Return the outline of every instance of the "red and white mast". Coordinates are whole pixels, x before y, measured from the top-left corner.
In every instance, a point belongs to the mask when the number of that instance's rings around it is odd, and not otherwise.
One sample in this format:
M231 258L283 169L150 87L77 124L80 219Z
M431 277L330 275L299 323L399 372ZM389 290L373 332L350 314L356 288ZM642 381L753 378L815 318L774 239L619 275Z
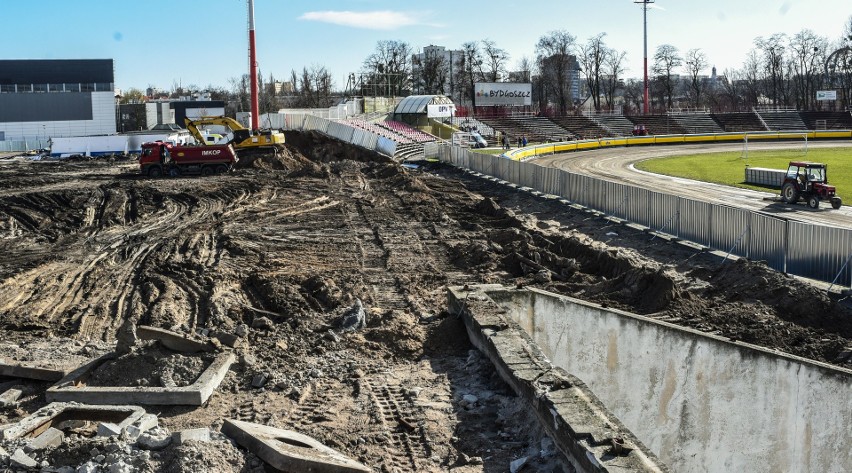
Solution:
M259 129L259 114L258 79L258 65L256 55L254 12L253 0L248 0L249 34L249 64L251 107L251 130Z

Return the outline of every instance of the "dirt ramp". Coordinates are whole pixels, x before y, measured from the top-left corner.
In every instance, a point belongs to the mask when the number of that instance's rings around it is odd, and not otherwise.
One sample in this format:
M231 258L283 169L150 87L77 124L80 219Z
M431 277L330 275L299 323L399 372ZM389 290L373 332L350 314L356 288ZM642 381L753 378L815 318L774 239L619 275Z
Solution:
M325 163L345 160L365 162L392 162L391 159L378 153L343 142L314 131L303 132L297 131L285 131L286 146L290 151L302 155L315 162Z

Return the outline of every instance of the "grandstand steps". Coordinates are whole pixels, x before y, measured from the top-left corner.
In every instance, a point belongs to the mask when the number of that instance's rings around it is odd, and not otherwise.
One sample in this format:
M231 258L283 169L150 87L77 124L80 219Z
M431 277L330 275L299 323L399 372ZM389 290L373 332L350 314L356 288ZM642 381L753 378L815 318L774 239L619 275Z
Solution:
M573 134L545 117L493 117L479 119L501 134L508 134L514 145L519 137L527 136L528 142L545 142L569 140L573 139Z
M396 161L403 162L407 160L422 159L424 154L425 143L409 143L398 145L393 157Z
M761 131L768 131L758 116L755 112L736 112L732 113L717 113L711 114L711 117L718 122L725 132Z
M623 116L619 115L596 115L588 117L608 132L608 136L628 136L632 135L634 123Z
M691 134L723 133L724 129L707 113L701 114L674 114L670 116L679 123L686 133Z
M649 135L687 134L686 130L682 128L678 122L667 115L644 115L627 117L634 125L644 125Z
M813 111L811 112L800 112L800 116L808 129L815 130L848 130L852 129L852 112L848 111L843 112L819 111Z
M775 131L776 130L804 130L808 128L802 120L797 111L762 111L757 113L766 125L767 129Z
M596 139L601 137L608 136L609 132L588 117L580 115L570 115L566 116L554 118L551 120L561 127L572 133L578 139Z

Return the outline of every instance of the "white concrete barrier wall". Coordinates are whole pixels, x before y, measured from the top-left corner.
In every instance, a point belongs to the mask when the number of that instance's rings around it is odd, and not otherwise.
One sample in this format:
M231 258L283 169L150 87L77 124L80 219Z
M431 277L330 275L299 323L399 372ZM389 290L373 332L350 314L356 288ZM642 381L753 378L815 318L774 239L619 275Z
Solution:
M634 434L676 472L801 472L838 473L852 471L852 395L852 371L776 353L664 323L537 290L488 292L489 296L507 309L514 320L525 329L554 364L581 379Z

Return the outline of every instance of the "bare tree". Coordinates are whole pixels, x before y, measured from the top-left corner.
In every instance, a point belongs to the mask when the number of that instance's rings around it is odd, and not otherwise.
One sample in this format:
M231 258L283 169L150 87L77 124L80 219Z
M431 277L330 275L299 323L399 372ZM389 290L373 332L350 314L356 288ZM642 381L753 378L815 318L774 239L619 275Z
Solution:
M822 76L822 67L827 56L828 42L826 38L817 35L809 29L805 29L791 37L790 41L791 63L793 69L794 97L797 109L808 109L815 108L816 102L816 92L819 88L820 84L819 80Z
M613 108L617 90L622 84L622 76L625 72L625 68L623 64L626 56L626 52L613 49L608 49L604 59L603 70L603 89L605 98L611 109Z
M779 104L779 98L783 95L784 81L784 62L786 35L782 34L775 34L765 39L761 37L756 38L755 44L759 50L763 53L764 61L765 89L774 106Z
M332 105L332 94L333 82L330 74L324 66L318 65L314 65L309 69L304 66L301 72L291 71L291 80L293 83L293 91L294 97L292 101L292 105L297 107L314 108L325 108Z
M708 64L705 53L698 49L690 49L686 54L684 62L686 71L689 76L690 82L689 87L692 105L696 107L700 106L702 94L704 87L700 77L701 72L707 68Z
M643 105L644 99L644 80L629 79L625 85L624 93L625 105L627 109L639 111Z
M499 82L501 78L506 76L506 65L509 59L509 54L504 50L497 47L494 41L487 39L482 41L483 73L484 79L489 82Z
M654 64L652 70L658 87L658 91L665 100L667 108L671 109L673 106L673 96L676 85L676 79L673 74L676 69L681 66L683 60L679 54L678 49L671 45L665 44L658 47L654 57Z
M829 56L826 65L829 87L838 87L840 91L839 104L838 102L839 109L845 109L852 104L852 15L844 26L843 33L837 44L836 48Z
M477 41L463 43L461 53L463 54L458 59L456 64L457 78L456 82L462 91L462 96L469 98L471 105L476 108L475 83L483 80L482 67L483 59L479 44Z
M380 40L377 44L375 51L366 58L361 68L369 83L374 86L374 93L381 95L402 95L411 88L411 59L413 50L408 43L396 40Z
M753 106L757 105L761 94L763 79L763 68L759 50L752 49L747 56L742 73L742 77L744 92L744 105L749 106Z
M521 82L526 83L531 82L533 70L535 66L534 61L527 56L523 56L518 62L516 68L518 75L517 77L512 77L511 80L517 82Z
M441 52L435 49L425 49L422 59L416 55L412 58L412 79L413 85L419 93L430 94L445 94L444 87L447 81L449 73L449 64Z
M556 30L548 33L540 38L536 45L537 64L546 90L543 90L545 99L549 98L550 94L554 96L558 104L560 114L565 115L572 98L570 87L572 65L576 63L576 57L572 54L574 53L576 37L565 30Z
M251 107L249 103L250 98L249 93L249 78L248 74L243 74L239 77L233 77L229 79L233 101L233 112L250 111Z
M595 110L601 110L602 76L602 68L606 57L608 53L608 49L603 40L606 33L601 33L597 35L589 38L580 48L578 59L592 99Z
M279 107L275 96L274 87L275 81L274 77L270 73L268 81L264 82L262 74L258 70L258 96L259 114L277 112Z

